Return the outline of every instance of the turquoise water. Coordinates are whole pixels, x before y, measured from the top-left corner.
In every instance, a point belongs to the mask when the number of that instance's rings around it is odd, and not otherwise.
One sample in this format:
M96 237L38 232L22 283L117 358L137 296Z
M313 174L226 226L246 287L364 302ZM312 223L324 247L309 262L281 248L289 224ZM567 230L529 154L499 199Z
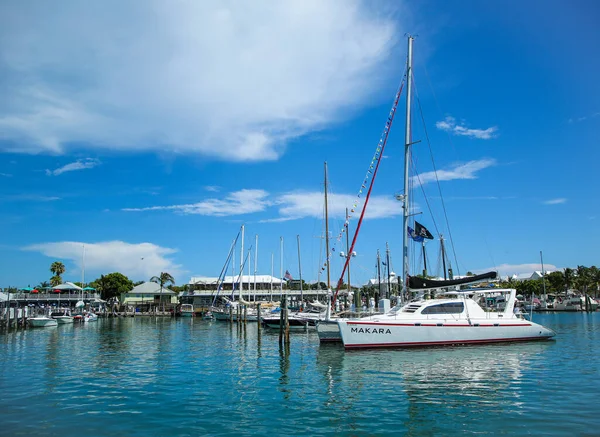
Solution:
M316 333L293 333L289 350L279 348L278 335L264 331L259 334L256 324L248 324L246 330L220 322L209 322L199 319L109 319L90 324L31 329L0 334L0 435L87 436L308 435L393 435L440 436L472 434L481 435L599 435L600 351L600 313L588 314L542 314L533 319L557 331L557 340L550 342L408 350L370 350L346 352L340 346L319 346Z

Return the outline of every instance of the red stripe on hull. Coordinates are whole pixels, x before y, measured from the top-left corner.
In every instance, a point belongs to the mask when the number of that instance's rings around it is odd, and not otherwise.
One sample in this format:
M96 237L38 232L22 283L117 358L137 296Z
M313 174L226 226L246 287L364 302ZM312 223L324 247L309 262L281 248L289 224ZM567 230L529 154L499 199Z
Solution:
M406 323L380 323L358 322L346 322L347 325L373 326L398 326L431 327L437 327L437 324L424 324L419 322L404 324ZM465 327L520 327L533 326L530 324L499 324L498 326L494 325L481 325L477 326L468 324L460 325L444 324L440 327L458 327L456 328ZM420 323L417 325L414 323Z
M413 347L436 346L451 345L474 344L499 343L506 342L529 341L535 341L548 340L552 337L525 337L523 338L495 339L473 340L450 341L428 342L421 342L391 343L369 344L359 344L345 345L345 349L368 348L400 347Z

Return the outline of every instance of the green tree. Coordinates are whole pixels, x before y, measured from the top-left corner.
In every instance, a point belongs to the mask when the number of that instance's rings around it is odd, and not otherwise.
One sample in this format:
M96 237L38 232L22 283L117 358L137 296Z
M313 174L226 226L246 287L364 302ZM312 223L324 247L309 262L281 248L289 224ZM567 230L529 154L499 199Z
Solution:
M58 261L56 261L51 264L50 268L50 272L54 274L50 280L51 285L54 286L58 285L62 283L62 277L61 275L65 273L66 269L63 263Z
M97 279L87 284L99 291L102 299L107 300L111 298L127 292L133 289L133 282L126 276L118 272L114 272L106 275L102 275Z
M149 281L154 282L160 284L161 290L165 285L170 284L175 285L175 280L172 275L166 272L161 272L159 276L153 276Z
M563 273L559 271L554 271L556 272L547 273L545 277L547 281L547 291L550 292L557 293L563 291L565 287L564 277Z
M43 281L35 287L35 288L39 290L42 289L48 288L52 285L47 281Z
M566 291L571 288L572 283L573 284L575 277L575 272L573 269L569 268L565 268L563 273L565 289L564 291Z

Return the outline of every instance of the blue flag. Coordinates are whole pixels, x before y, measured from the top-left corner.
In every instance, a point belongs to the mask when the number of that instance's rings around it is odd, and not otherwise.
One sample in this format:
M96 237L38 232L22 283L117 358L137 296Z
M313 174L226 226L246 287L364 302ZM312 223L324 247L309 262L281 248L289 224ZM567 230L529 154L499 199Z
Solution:
M408 227L408 234L414 241L418 242L422 242L424 241L424 237L420 235L416 235L418 234L409 226Z

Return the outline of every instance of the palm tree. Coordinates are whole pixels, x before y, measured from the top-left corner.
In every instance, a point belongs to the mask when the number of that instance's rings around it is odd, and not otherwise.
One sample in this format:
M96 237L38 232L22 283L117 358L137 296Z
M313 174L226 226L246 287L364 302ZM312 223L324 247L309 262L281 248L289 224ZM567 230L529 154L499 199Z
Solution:
M163 298L162 294L162 290L165 285L170 283L171 285L175 285L175 281L172 275L166 272L161 272L159 276L153 276L149 281L154 282L160 284L161 291L161 295L160 299L162 300Z
M42 289L49 288L51 284L47 281L43 281L34 288L39 289L37 290Z
M51 285L54 286L58 285L62 283L62 279L61 275L65 273L66 269L63 263L58 261L56 261L51 264L50 269L50 270L53 274L54 275L50 280Z
M564 273L565 292L566 291L568 291L573 282L575 274L573 269L569 268L565 268Z

